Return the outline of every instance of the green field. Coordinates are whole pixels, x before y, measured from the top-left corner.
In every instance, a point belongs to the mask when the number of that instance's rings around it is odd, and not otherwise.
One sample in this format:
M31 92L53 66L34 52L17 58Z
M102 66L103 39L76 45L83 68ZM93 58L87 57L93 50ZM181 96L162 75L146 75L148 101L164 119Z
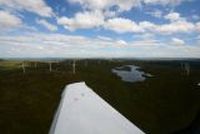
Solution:
M52 63L52 72L49 71L49 66L48 62L40 61L25 61L26 72L24 74L21 66L23 62L19 60L11 61L0 60L0 133L5 134L47 134L49 130L55 112L59 103L62 91L67 84L80 81L85 81L87 85L103 98L121 113L145 132L155 134L182 133L191 133L200 132L200 89L197 85L200 80L200 62L196 60L180 61L172 61L128 60L82 60L76 61L76 73L72 74L72 61L68 60ZM140 66L144 72L150 73L155 76L143 82L130 83L121 81L122 80L110 71L114 67L131 64ZM182 63L186 63L190 64L190 75L186 74L185 70L181 67Z

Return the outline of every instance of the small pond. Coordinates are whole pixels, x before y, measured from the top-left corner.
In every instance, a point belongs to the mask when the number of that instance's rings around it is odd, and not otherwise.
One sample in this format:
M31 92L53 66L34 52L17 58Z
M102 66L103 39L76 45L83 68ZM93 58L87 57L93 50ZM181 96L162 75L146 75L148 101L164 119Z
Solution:
M131 65L125 65L123 66L117 67L113 69L112 68L112 73L116 74L118 76L123 80L121 81L130 82L140 82L146 80L146 78L150 77L154 77L151 74L147 73L143 72L145 71L140 70L140 67L139 66Z

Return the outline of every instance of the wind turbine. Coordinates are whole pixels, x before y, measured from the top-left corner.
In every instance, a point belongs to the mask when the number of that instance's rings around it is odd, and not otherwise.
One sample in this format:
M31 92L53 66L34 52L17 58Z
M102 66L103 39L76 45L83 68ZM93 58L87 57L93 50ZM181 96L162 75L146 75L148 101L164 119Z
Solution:
M77 73L76 72L76 61L74 59L72 64L73 70L73 74Z
M189 63L185 63L184 66L186 73L186 75L190 75L190 64Z
M23 61L21 65L23 73L25 73L26 72L25 67L25 61Z
M37 62L35 61L34 67L37 68Z
M88 66L88 62L86 58L85 63L85 67L87 67Z
M52 63L53 62L49 61L49 72L52 72Z

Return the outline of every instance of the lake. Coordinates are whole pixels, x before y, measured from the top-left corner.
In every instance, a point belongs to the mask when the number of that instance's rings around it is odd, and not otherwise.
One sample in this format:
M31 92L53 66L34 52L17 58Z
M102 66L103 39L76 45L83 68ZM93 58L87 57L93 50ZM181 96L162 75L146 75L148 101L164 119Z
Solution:
M138 82L146 80L146 78L151 77L152 77L152 75L141 70L140 71L140 67L139 66L131 65L127 65L123 66L117 67L113 69L112 68L112 72L118 76L123 80L121 81L130 82Z

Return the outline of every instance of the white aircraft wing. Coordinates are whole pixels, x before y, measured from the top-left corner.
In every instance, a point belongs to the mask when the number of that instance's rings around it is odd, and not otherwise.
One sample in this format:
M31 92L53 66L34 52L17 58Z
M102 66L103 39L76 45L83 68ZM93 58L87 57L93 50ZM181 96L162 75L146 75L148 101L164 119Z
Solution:
M52 134L144 134L144 132L143 132L132 123L128 120L111 106L94 92L83 82L79 82L81 83L78 83L67 85L62 95L62 98L58 109L56 113L49 133Z

